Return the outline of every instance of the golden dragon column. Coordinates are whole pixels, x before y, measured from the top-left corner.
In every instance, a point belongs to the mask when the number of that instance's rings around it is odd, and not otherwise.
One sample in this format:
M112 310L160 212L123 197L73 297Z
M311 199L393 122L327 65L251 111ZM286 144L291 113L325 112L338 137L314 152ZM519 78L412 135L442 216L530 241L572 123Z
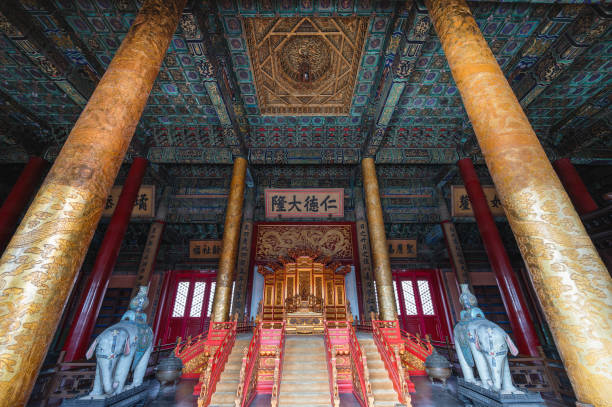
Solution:
M371 249L372 253L380 319L389 321L397 319L396 305L392 281L392 277L389 257L385 232L383 216L378 183L375 166L374 158L370 157L362 158L362 165L363 185Z
M106 198L112 186L149 95L172 36L175 31L186 0L146 0L127 35L75 125L50 171L0 261L0 407L22 406L26 403L71 289L101 215Z
M228 320L229 316L236 261L240 234L244 197L247 162L245 158L237 156L234 160L230 190L226 211L223 233L222 248L220 257L213 303L213 307L211 320L215 322L223 322Z
M480 31L464 0L426 0L427 6L491 175L546 316L579 402L602 406L611 406L612 370L612 280L595 249L518 101Z

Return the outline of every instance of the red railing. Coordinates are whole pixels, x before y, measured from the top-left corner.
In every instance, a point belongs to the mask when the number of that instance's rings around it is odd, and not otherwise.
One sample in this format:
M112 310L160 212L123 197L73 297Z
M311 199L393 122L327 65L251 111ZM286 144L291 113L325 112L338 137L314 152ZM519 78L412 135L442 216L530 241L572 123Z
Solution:
M177 344L174 353L182 362L184 366L188 366L189 361L199 356L201 353L206 352L208 334L208 330L193 338L189 337L183 341L180 337L177 340ZM183 377L188 378L196 378L200 375L190 372L184 371Z
M235 399L236 405L242 407L250 404L256 393L255 391L257 383L257 370L259 363L261 340L260 342L262 326L260 321L254 329L253 337L246 352L243 356L239 383Z
M324 337L326 353L326 359L328 368L328 372L330 391L331 402L334 407L339 407L340 403L339 395L339 391L337 379L336 352L331 340L330 336L329 327L326 321L324 331Z
M405 348L418 357L424 361L433 351L433 347L431 342L429 339L423 340L419 337L402 330L400 330L402 338L404 340Z
M406 381L403 366L400 358L398 349L391 344L387 337L388 335L382 330L389 329L397 329L397 321L382 321L372 320L373 333L373 337L386 369L393 383L394 388L398 394L400 402L403 404L410 405L410 387ZM403 342L400 335L394 335L399 337L396 342Z
M285 331L285 321L283 321L281 331L281 335L279 347L276 354L275 361L275 366L273 383L271 399L271 407L278 407L278 400L280 392L280 388L282 381L282 362L284 357L285 341L286 332Z
M369 379L369 375L366 358L361 349L354 330L353 326L349 324L348 329L349 348L350 352L353 378L353 392L361 405L364 407L374 406L374 400ZM358 386L358 390L354 388Z
M214 354L209 360L206 368L201 374L199 382L201 386L198 401L198 407L207 407L210 403L211 397L214 392L221 373L225 366L226 362L235 342L237 325L235 321L225 322L213 323L213 327L210 331L208 341L213 340L221 336L223 331L225 334Z

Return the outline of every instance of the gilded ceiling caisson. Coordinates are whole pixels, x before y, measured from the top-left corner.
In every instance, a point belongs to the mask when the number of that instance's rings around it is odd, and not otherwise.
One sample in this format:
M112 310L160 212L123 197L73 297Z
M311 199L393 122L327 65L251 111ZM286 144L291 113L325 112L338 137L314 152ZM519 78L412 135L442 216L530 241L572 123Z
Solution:
M252 62L252 66L260 109L263 115L349 115L352 96L369 20L365 17L292 17L290 18L243 18L249 54Z

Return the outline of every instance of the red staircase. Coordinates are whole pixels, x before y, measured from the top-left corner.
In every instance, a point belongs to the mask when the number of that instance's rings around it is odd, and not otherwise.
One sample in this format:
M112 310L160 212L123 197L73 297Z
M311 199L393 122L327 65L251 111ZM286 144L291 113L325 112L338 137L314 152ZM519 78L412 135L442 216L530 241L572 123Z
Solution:
M430 343L422 341L415 336L400 330L398 321L382 321L372 319L372 327L374 339L387 370L394 384L394 388L398 393L402 402L410 397L408 393L413 393L415 389L414 385L410 379L410 376L421 376L426 375L424 364L425 359L433 352L433 347Z

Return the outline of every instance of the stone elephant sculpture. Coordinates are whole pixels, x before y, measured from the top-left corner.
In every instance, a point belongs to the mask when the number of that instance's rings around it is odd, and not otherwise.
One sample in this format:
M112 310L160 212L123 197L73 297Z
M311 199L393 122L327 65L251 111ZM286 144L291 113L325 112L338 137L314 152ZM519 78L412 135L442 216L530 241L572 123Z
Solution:
M504 330L494 323L483 318L479 318L460 322L454 328L457 355L459 360L465 381L479 385L487 389L498 391L504 394L517 393L524 393L513 386L507 355L509 349L513 356L518 353L517 348ZM480 381L476 380L472 368L476 365Z
M97 396L118 394L125 390L125 383L129 372L133 370L133 381L131 387L135 387L142 384L153 345L152 343L153 333L150 327L144 324L128 320L123 320L111 326L101 333L94 341L85 355L89 360L96 351L96 372L93 389L89 396Z

